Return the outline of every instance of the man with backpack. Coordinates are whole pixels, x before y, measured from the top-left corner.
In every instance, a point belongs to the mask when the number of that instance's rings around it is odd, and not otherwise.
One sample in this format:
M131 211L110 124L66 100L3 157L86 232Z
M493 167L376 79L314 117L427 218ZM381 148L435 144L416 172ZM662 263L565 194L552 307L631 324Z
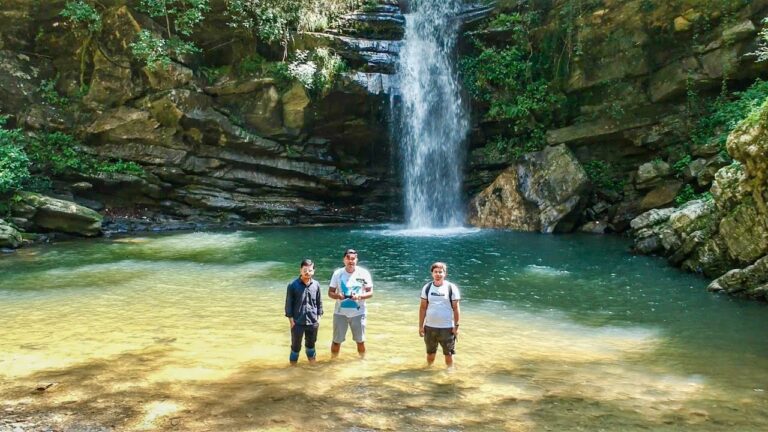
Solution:
M419 314L419 335L424 338L427 356L427 364L432 365L435 359L438 344L441 346L447 367L452 367L456 340L459 332L460 310L459 306L460 292L457 286L445 279L447 272L447 265L442 262L434 262L431 267L431 272L433 280L422 287Z

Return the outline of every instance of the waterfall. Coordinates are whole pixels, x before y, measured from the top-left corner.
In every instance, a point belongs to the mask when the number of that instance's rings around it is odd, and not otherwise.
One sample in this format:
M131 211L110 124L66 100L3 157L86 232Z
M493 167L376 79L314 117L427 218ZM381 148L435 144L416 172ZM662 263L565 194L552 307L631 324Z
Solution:
M464 147L469 125L468 113L461 96L461 89L453 59L460 22L457 18L462 6L461 0L412 0L406 19L406 30L397 71L399 86L399 101L393 104L396 131L392 135L399 140L402 162L405 216L409 228L460 227L464 221L464 204L462 198Z

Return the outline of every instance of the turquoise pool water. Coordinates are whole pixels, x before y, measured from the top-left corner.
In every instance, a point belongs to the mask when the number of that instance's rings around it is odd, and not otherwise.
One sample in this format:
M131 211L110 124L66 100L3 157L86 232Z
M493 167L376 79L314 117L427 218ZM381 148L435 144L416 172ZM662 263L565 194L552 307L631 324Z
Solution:
M257 229L252 231L167 234L73 242L25 249L0 259L0 313L3 323L0 350L0 413L6 413L6 425L23 424L77 429L142 430L404 430L764 431L768 429L768 305L706 293L707 280L669 268L663 260L628 254L628 242L620 238L575 235L549 236L487 230L409 231L385 226ZM358 249L361 263L373 273L376 294L369 302L367 360L358 360L348 339L337 362L330 361L330 315L323 319L318 343L319 365L309 368L302 355L298 368L288 367L289 327L282 310L286 284L297 275L299 261L306 256L316 260L316 277L325 288L346 247ZM429 278L429 264L437 259L449 263L448 278L462 288L462 325L455 370L447 371L439 364L425 369L423 343L417 333L418 290Z

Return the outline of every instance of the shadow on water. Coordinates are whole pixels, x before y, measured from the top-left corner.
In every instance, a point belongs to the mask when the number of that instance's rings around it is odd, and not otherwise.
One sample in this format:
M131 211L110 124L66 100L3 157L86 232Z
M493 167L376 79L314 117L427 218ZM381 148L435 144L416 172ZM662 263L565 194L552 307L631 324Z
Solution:
M750 407L742 404L729 412L710 413L717 401L698 399L697 389L655 389L651 386L643 392L605 391L605 383L571 382L567 371L595 367L594 363L540 361L493 367L490 371L445 370L441 367L404 367L391 370L370 361L351 360L323 361L313 367L301 362L298 367L245 364L223 379L199 381L156 381L155 373L170 364L175 349L170 346L158 346L34 374L25 378L26 383L4 389L6 424L24 425L24 430L108 431L137 430L232 431L272 430L277 431L324 430L364 431L369 430L412 430L435 431L455 430L564 431L720 431L738 425L738 431L763 431L764 425L749 426L740 422L745 416L763 418L767 415L765 400L757 401ZM44 392L35 388L54 384Z

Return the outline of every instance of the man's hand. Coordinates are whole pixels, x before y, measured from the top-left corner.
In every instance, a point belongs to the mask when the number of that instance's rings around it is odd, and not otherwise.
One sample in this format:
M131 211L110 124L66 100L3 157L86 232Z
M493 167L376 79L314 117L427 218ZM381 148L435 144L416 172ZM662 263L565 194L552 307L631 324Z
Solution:
M419 329L419 335L420 337L424 337L425 333L424 327L422 326L420 326Z
M295 325L295 322L293 318L289 318L289 325L290 329L293 329Z

